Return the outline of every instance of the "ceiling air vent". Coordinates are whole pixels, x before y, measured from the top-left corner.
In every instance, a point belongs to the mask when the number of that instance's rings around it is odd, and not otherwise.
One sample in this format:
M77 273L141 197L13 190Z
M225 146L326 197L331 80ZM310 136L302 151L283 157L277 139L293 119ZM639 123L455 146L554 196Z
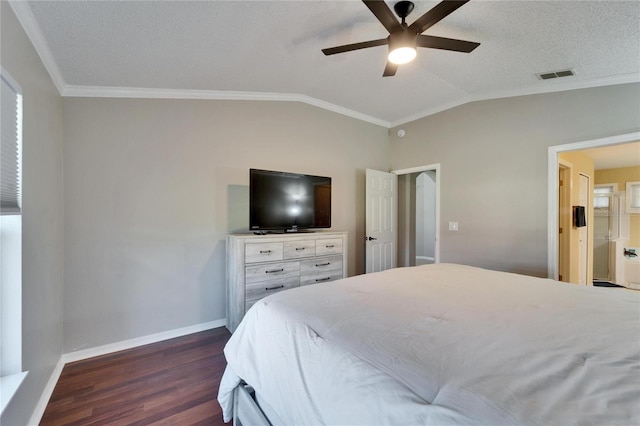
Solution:
M536 74L537 77L541 80L555 79L556 78L574 76L575 72L571 69L565 69L567 70L563 70L543 73Z

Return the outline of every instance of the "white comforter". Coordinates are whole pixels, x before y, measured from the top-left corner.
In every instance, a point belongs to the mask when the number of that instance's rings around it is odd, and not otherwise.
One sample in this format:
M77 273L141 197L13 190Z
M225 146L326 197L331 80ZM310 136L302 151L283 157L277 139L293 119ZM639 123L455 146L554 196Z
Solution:
M440 264L391 270L282 292L261 300L249 311L224 350L228 363L218 396L227 422L232 414L232 390L241 378L253 386L284 423L301 425L336 424L444 424L640 425L640 293L627 290L582 286L452 264Z

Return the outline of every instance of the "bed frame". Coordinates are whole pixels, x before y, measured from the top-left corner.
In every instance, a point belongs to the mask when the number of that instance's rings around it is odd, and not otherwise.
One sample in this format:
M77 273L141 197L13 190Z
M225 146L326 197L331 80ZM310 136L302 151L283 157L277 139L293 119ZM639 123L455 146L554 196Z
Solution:
M254 389L243 381L234 389L233 418L233 425L242 426L242 425L251 426L271 426L271 424L259 406L255 398L255 393Z

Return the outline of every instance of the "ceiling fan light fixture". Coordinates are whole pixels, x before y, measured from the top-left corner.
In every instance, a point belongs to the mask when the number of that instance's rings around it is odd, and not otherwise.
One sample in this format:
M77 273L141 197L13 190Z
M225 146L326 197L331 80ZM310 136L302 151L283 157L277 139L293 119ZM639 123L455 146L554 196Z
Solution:
M399 47L390 52L388 56L388 60L393 63L398 65L405 64L415 59L417 53L415 48L411 47Z
M388 58L389 62L399 65L408 63L416 57L417 35L405 29L403 31L391 34L388 39L389 51Z

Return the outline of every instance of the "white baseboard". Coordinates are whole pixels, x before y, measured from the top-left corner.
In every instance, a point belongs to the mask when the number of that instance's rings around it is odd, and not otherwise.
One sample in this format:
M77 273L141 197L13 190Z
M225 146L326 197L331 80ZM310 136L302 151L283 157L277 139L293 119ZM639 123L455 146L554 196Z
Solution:
M418 259L430 261L435 261L435 259L434 257L422 256L416 256L416 259Z
M113 343L92 348L67 353L62 355L65 364L115 352L162 341L214 328L225 326L226 319L214 321L194 325L178 329L171 330L141 337Z
M82 360L106 354L162 341L202 331L225 326L227 319L223 319L194 325L178 329L171 330L141 337L78 351L62 354L47 383L29 421L28 426L37 426L40 422L43 415L64 367L68 363Z
M61 374L65 364L61 356L52 373L46 385L28 423L28 426L38 426L45 411L46 407Z

